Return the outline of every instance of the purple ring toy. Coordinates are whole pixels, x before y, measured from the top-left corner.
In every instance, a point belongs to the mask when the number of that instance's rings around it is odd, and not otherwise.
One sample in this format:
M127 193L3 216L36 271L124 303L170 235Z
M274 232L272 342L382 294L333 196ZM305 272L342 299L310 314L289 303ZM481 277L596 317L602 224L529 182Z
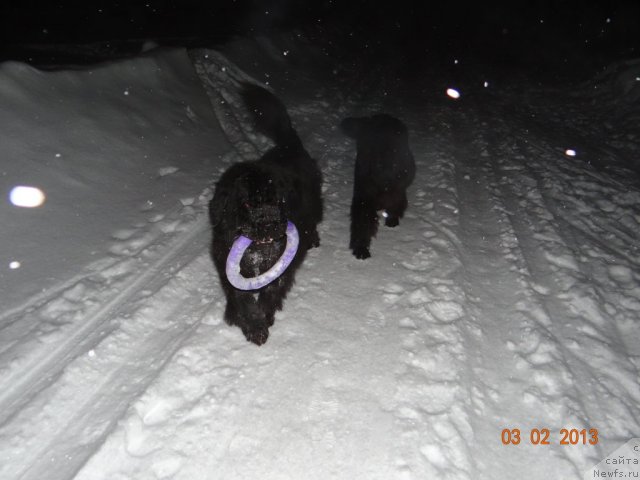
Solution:
M275 280L283 273L293 260L298 249L299 243L299 235L295 226L292 222L288 221L286 230L287 242L285 249L282 255L270 269L263 273L255 277L247 278L241 275L240 270L240 262L246 250L251 245L252 240L242 235L235 240L227 257L226 266L226 276L230 283L236 288L242 290L257 290L267 285Z

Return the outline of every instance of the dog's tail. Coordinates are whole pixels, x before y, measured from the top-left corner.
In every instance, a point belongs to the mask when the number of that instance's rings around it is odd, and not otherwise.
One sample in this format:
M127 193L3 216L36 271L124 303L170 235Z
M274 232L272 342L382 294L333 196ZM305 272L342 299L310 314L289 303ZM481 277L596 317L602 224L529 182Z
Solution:
M256 129L273 140L279 146L296 146L301 145L300 139L292 126L289 115L285 106L276 96L266 89L260 86L249 83L243 83L241 91L241 95L246 106L252 114L254 118Z
M358 138L363 120L362 118L351 117L347 117L341 121L340 126L341 131L346 135L352 138L356 139Z

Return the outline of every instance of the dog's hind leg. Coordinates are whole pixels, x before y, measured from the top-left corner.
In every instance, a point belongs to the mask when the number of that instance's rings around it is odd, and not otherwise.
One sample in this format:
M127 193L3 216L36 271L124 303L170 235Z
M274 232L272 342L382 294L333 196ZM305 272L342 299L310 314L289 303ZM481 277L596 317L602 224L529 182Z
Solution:
M378 218L374 204L371 200L362 198L354 197L351 207L351 228L350 247L355 257L359 259L365 259L371 256L369 249L372 238L376 235L378 224Z

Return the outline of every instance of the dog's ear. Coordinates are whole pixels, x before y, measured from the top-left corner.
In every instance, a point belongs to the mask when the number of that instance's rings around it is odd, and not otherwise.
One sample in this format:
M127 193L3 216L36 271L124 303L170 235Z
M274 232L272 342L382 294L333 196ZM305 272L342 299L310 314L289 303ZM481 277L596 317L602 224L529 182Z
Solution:
M340 124L340 128L343 133L348 136L354 139L358 137L361 129L362 119L354 117L349 117L342 120Z

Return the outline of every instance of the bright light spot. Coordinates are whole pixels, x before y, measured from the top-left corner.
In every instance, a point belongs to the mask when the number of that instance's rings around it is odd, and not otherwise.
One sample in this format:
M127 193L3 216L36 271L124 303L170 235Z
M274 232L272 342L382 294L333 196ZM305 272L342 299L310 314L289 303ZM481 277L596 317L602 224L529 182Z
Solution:
M60 158L61 156L61 154L60 153L56 153L55 156L56 158Z
M483 85L486 89L489 85L489 84L486 80Z
M283 53L284 56L287 56L289 53L288 49L287 51L286 49Z
M565 152L566 155L568 156L575 157L576 155L576 151L572 149L567 149Z
M454 65L455 63L457 65L459 62L456 58L454 61Z
M388 218L388 214L387 211L383 211L382 214L382 215L384 218Z
M129 90L126 90L123 92L125 96L128 96L129 94Z
M448 88L446 91L446 94L450 97L456 99L460 98L460 94L457 90L452 88Z
M9 268L13 270L17 269L21 267L21 263L17 261L13 261L9 263Z
M87 353L89 357L94 358L96 355L95 351L92 349L93 350L89 350Z
M33 208L41 206L45 200L45 194L39 189L35 187L25 186L17 186L12 189L9 197L12 204L19 207Z

